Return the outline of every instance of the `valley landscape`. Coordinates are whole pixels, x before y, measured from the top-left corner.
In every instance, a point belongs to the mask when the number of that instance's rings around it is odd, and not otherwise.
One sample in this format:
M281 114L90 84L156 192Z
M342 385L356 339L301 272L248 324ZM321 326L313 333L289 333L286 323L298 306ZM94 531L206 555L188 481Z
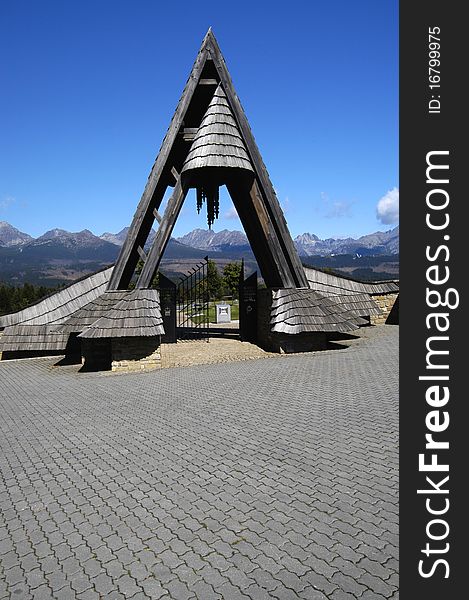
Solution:
M4 221L0 221L0 282L15 286L30 283L37 285L54 286L68 283L114 263L125 240L128 228L123 229L117 233L106 232L98 236L87 230L72 233L62 229L53 229L35 238ZM373 280L399 278L399 227L385 232L377 232L357 238L322 239L309 232L295 237L294 242L303 264L336 270L355 278ZM217 232L210 230L196 229L181 237L171 239L166 249L160 269L168 276L176 279L187 272L199 260L207 255L221 270L226 263L244 259L247 274L257 268L255 259L244 232L224 230ZM152 231L149 238L149 245L156 232Z

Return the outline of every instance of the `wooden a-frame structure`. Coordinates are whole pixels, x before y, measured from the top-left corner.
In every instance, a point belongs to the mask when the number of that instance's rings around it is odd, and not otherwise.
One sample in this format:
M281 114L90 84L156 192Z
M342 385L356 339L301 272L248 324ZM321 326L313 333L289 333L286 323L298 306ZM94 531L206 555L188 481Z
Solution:
M108 285L108 290L127 289L134 273L139 258L143 258L144 264L136 284L137 289L149 287L160 261L189 188L194 186L194 174L196 170L190 171L193 177L185 177L183 172L187 167L187 160L204 118L217 92L225 106L241 147L240 152L247 158L248 170L219 167L201 170L197 179L213 179L216 186L225 183L242 223L267 287L276 288L304 288L308 286L305 274L291 237L282 211L245 114L234 88L230 75L213 32L209 29L204 39L158 155L154 164ZM155 219L160 224L148 256L143 249ZM158 211L167 188L175 186L162 217Z

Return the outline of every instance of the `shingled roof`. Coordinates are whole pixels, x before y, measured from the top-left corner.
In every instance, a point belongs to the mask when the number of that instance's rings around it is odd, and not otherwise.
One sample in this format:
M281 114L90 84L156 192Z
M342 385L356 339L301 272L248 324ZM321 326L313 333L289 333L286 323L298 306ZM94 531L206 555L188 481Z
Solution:
M335 294L339 295L344 294L351 294L364 293L373 295L380 294L395 293L399 292L399 285L397 281L367 282L362 282L340 276L335 274L325 273L321 270L310 267L304 267L304 269L308 282L310 288L322 293Z
M382 314L380 309L375 301L371 298L369 294L364 293L362 294L346 294L329 296L329 298L333 300L343 308L343 310L351 312L357 316L363 317L378 316Z
M6 328L0 335L0 352L27 352L29 353L39 351L61 351L66 349L69 334L56 331L56 326L50 325L13 325Z
M202 120L183 166L182 172L205 167L220 167L241 168L250 171L254 170L241 134L235 120L222 87L219 84Z
M292 334L319 332L347 332L355 330L361 325L365 325L366 321L360 317L352 310L346 308L334 299L326 297L316 291L307 289L281 289L273 292L273 297L270 323L272 332Z
M64 289L59 291L24 309L15 313L8 314L0 317L0 328L18 324L39 325L62 323L72 314L102 294L106 288L112 273L112 267L80 280Z
M78 337L85 338L142 337L164 335L163 321L161 315L159 294L157 290L149 289L138 289L127 293L123 299L116 303L114 307L81 333Z
M81 308L70 317L62 324L58 328L60 332L75 333L79 333L83 331L111 310L117 303L125 298L130 292L126 290L120 290L116 291L107 291L102 294Z

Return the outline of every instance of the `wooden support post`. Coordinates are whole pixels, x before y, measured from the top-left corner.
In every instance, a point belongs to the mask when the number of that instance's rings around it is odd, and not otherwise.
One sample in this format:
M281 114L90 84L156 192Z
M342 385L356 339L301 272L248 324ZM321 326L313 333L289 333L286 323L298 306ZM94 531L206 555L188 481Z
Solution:
M137 248L138 253L141 259L142 259L145 263L147 256L143 248L139 245Z
M140 289L149 287L158 267L167 244L169 240L176 221L189 188L187 184L182 184L181 177L179 176L172 195L169 199L163 216L152 245L136 285L136 288Z
M268 287L294 287L289 271L284 258L281 254L276 234L264 205L256 179L254 177L227 182L227 188L243 226L265 282Z
M137 245L144 245L153 224L153 208L158 209L165 193L167 185L164 181L163 174L167 165L168 159L183 123L188 108L202 73L205 63L210 58L207 46L212 33L210 29L203 41L189 77L163 142L159 153L151 170L149 177L129 230L127 237L122 247L107 288L109 290L126 289L129 284L138 260Z
M286 287L308 287L306 276L292 239L288 230L287 224L260 153L249 125L248 121L235 90L225 62L213 33L209 30L208 39L208 48L236 121L241 132L256 173L259 179L260 187L266 200L265 206L270 216L270 220L277 232L277 236L281 250L286 259L291 276L287 278L294 284Z

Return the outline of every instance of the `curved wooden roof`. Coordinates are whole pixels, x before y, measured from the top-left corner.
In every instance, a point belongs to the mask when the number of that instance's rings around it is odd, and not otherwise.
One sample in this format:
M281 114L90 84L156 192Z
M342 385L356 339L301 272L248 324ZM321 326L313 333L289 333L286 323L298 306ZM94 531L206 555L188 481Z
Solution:
M318 269L311 267L304 267L305 274L310 288L323 293L338 295L364 293L373 295L380 294L395 293L399 292L399 282L393 281L361 282L334 274L324 272Z
M142 337L164 335L163 322L160 309L159 291L152 289L137 289L126 293L125 297L103 316L97 320L81 333L78 337L85 338Z
M361 325L365 325L366 321L357 315L354 311L342 306L334 299L326 297L316 291L308 289L280 289L273 292L273 296L271 312L271 331L279 333L294 334L318 332L347 332L355 330Z
M120 301L130 293L126 290L119 290L117 291L107 291L81 308L72 315L62 324L58 326L58 331L66 333L79 333L83 331L108 312Z
M182 172L207 167L218 167L239 168L254 171L244 142L221 85L219 84L202 120L183 166Z

